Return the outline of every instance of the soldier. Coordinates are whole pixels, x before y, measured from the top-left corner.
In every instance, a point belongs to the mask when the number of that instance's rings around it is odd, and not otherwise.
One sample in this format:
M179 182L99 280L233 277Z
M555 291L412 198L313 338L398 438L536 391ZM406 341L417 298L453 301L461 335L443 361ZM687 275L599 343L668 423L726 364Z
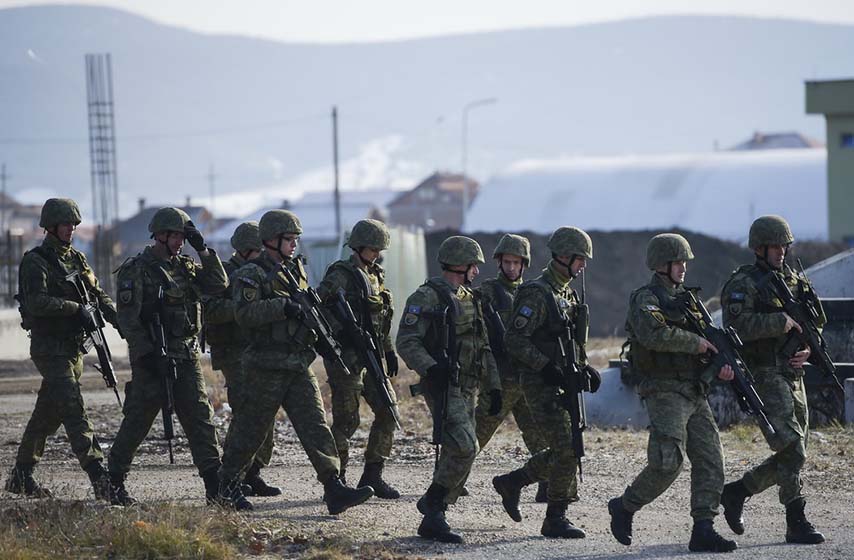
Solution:
M385 224L377 220L363 219L354 225L346 244L353 252L349 259L336 261L328 269L317 293L329 308L334 306L339 290L343 290L361 328L367 331L374 340L376 347L385 357L388 376L396 377L399 367L390 334L393 313L392 294L384 285L384 270L376 261L389 244L389 234ZM350 372L349 376L335 361L323 359L332 395L332 430L341 463L341 478L344 479L349 457L349 440L360 425L359 396L363 396L374 414L366 449L364 471L357 486L371 486L380 499L397 499L401 494L382 478L384 463L390 456L395 425L395 419L391 411L380 399L380 391L374 379L365 380L366 372L365 365L360 363L354 347L355 341L348 341L333 313L329 313L330 321L344 343L344 359ZM396 401L394 389L389 381L385 379L386 392Z
M132 377L125 389L124 417L109 455L109 467L114 505L133 505L136 501L128 494L124 483L137 449L148 433L166 398L166 384L169 380L167 359L175 364L176 378L172 384L175 411L187 437L194 463L203 479L208 501L215 499L220 461L212 408L208 399L200 362L199 334L201 327L201 296L220 293L227 288L227 279L220 260L214 251L206 247L203 237L185 212L177 208L165 207L154 213L149 226L153 243L136 256L125 261L117 271L118 297L118 322L128 342ZM161 356L154 334L153 313L158 313L165 329L168 356ZM185 240L197 251L202 264L181 253Z
M30 356L43 379L32 415L26 427L19 446L15 464L5 486L6 491L37 498L50 497L51 493L35 481L32 475L34 467L42 457L47 437L54 434L61 424L82 468L88 474L97 499L109 500L109 479L102 465L103 454L85 410L79 382L83 367L83 345L86 327L94 328L95 320L92 314L79 300L71 283L65 281L72 272L79 274L108 322L116 326L116 312L112 300L101 288L84 255L71 246L74 231L81 221L79 208L74 200L53 198L46 201L41 211L40 225L46 232L42 245L24 254L19 269L19 301L23 327L31 332Z
M234 315L235 306L228 290L216 296L204 298L205 339L211 350L211 362L212 368L222 371L226 384L228 400L232 410L232 427L235 417L240 415L242 410L251 403L252 396L245 393L246 381L241 361L243 352L248 343L247 339L237 324ZM231 285L234 281L234 273L247 262L258 257L262 249L257 222L251 221L240 224L234 232L230 240L235 252L229 260L222 264ZM270 423L268 432L244 478L244 495L268 497L280 495L282 491L277 487L268 485L260 476L260 470L269 465L273 453L275 419Z
M476 432L479 446L481 450L485 447L505 418L512 413L523 439L530 453L534 455L547 447L545 440L537 431L523 394L518 372L511 365L509 357L504 349L504 340L496 340L496 327L487 316L486 324L490 335L491 346L501 376L502 396L502 409L498 415L489 415L490 404L487 393L480 393L476 410ZM481 299L483 307L492 306L506 330L513 307L513 300L523 280L523 273L530 264L530 241L521 235L506 234L499 240L492 257L498 264L498 274L496 278L485 281L474 291ZM547 502L547 481L539 482L536 501L542 503Z
M478 388L490 396L490 414L498 414L502 407L499 373L491 352L480 306L469 286L478 273L478 265L484 262L482 250L475 240L461 236L451 236L439 246L438 258L443 275L430 279L413 293L406 302L397 337L398 351L408 366L421 376L425 400L433 415L433 423L442 422L441 449L430 487L418 501L417 508L424 516L418 530L419 536L443 542L463 543L462 535L452 532L445 518L446 506L456 502L478 451L475 429L475 407ZM446 337L442 337L444 309L450 309L456 323L448 327L454 330L456 348L445 348ZM436 408L437 402L445 401L444 413ZM449 359L445 359L442 352L448 352Z
M566 517L568 504L578 500L576 474L579 465L572 448L571 423L568 411L561 405L558 387L563 374L559 362L559 343L568 326L577 322L579 300L569 283L582 272L593 255L591 239L583 230L573 227L560 227L552 234L547 244L552 254L550 262L537 279L522 285L518 290L505 337L505 346L511 359L511 367L520 372L522 389L537 430L549 446L531 457L524 467L493 479L493 485L502 497L503 506L512 519L518 522L522 519L518 508L521 488L535 482L548 481L546 514L541 530L542 535L553 538L585 538L584 531L574 526ZM589 390L595 392L601 383L598 372L587 364L583 345L574 340Z
M709 364L705 354L718 351L709 341L691 331L676 298L686 290L683 286L687 264L694 256L686 239L678 234L667 233L654 236L647 246L646 265L654 272L649 284L631 293L626 325L631 347L632 366L642 378L638 391L646 406L650 420L647 465L620 497L608 501L612 534L622 544L631 545L633 514L661 495L674 482L682 468L685 456L691 461L691 513L694 523L689 545L690 551L729 552L737 548L736 542L723 538L713 528L713 519L717 515L724 478L722 450L717 426L707 400L709 385L715 377L728 382L734 377L730 365L719 368Z
M285 210L271 210L263 215L258 226L263 248L262 254L236 271L232 292L235 303L235 319L249 340L242 363L245 374L245 395L251 395L252 404L235 418L226 442L220 474L219 503L237 509L253 509L241 492L242 473L249 468L280 407L284 408L325 490L324 498L330 514L337 514L370 498L374 493L371 487L353 489L345 486L340 479L340 462L334 439L327 424L317 380L309 366L314 360L317 335L306 323L305 311L294 298L282 272L283 267L297 277L301 290L308 287L301 257L294 255L302 228L297 215Z
M743 475L742 479L725 485L721 499L728 524L737 535L745 532L742 516L745 499L777 484L780 502L785 506L787 527L786 538L787 543L816 544L824 542L824 536L806 519L803 486L800 472L805 462L809 433L807 399L803 378L803 366L811 354L808 347L790 356L781 355L780 349L792 328L800 332L802 328L783 310L781 302L760 285L760 279L769 273L781 275L796 297L802 297L808 287L807 279L786 265L785 258L794 238L788 223L782 217L770 215L755 219L749 231L748 247L756 254L755 264L738 267L722 290L723 324L734 326L745 344L743 356L756 380L756 390L766 406L769 420L776 433L763 433L773 452L765 461ZM818 327L824 326L826 319L819 303Z

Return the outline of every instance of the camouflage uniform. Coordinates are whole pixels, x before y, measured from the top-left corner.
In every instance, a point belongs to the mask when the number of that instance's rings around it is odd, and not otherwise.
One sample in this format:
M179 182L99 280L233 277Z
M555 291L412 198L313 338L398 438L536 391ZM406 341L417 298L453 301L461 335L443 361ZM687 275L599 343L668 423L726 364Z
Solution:
M337 363L328 359L323 359L332 393L332 408L333 422L331 428L339 454L342 474L346 469L349 457L349 441L360 424L359 400L360 394L369 405L375 417L371 427L365 453L365 465L382 463L390 456L395 426L394 417L381 401L377 387L373 379L365 380L366 370L359 361L355 349L345 341L343 358L351 373L347 375ZM391 292L384 287L384 272L381 266L372 263L364 269L359 267L359 257L354 254L347 260L340 260L330 266L318 289L318 296L332 306L339 290L344 290L346 298L359 318L359 310L365 304L370 312L373 332L377 335L380 351L386 354L395 351L390 334L393 309ZM333 314L327 314L335 332L340 333L343 329ZM389 393L394 397L395 393L390 381L386 378L385 383Z
M150 245L140 254L127 260L118 270L118 321L129 345L132 379L125 387L124 417L109 455L109 470L115 486L122 486L138 447L147 435L166 398L163 368L151 331L152 314L158 307L158 290L163 289L164 299L161 315L166 331L168 356L176 362L177 378L173 385L175 412L187 437L194 464L203 478L209 499L216 493L215 474L220 461L212 408L208 399L200 362L199 334L201 327L201 297L222 292L227 286L227 278L218 256L210 248L206 256L200 256L201 264L196 263L191 256L177 255L166 260L158 256ZM152 221L152 227L162 212L176 213L187 224L193 225L188 216L178 209L160 209ZM117 503L126 502L118 498Z
M16 470L30 478L34 466L41 460L47 437L54 434L61 425L82 468L92 475L102 473L103 454L91 423L87 416L79 382L83 367L82 347L85 335L80 317L80 303L72 285L64 280L67 275L76 272L80 274L108 322L116 326L116 312L112 300L100 287L83 254L49 233L39 248L26 252L19 267L19 296L24 328L30 330L30 353L32 360L43 379L33 412L21 439L16 458ZM41 225L47 229L56 226L56 220L45 221L45 211L49 212L57 199L46 202ZM23 491L30 495L49 494L34 482L33 492ZM68 220L79 224L78 212ZM14 471L6 489L13 489ZM70 206L74 201L59 201Z

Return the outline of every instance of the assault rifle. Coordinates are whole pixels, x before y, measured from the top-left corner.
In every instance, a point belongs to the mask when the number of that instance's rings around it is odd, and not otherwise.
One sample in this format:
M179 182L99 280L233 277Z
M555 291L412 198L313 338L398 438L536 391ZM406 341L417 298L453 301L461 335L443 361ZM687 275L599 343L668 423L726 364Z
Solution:
M164 437L168 445L170 463L174 464L172 441L174 437L174 428L172 415L175 407L174 394L174 384L177 378L177 369L175 360L168 355L168 343L166 335L166 327L163 321L163 313L165 297L163 287L159 286L157 296L157 304L152 313L149 325L158 360L158 366L163 377L166 398L162 405L161 412L164 429Z
M117 386L117 380L111 360L111 353L103 330L106 325L102 312L96 301L92 298L79 272L76 271L66 276L65 280L72 285L79 299L81 305L86 307L94 319L95 325L92 329L85 327L87 338L84 344L84 349L87 353L94 346L100 363L94 366L102 376L107 387L113 390L120 407L123 407Z
M716 326L708 310L696 294L701 288L687 288L682 296L677 297L681 312L694 332L707 340L717 348L717 353L710 353L710 361L717 369L728 365L732 368L734 376L730 384L733 389L741 410L747 414L755 417L767 433L774 434L775 430L768 420L764 403L755 390L755 380L738 352L744 345L733 327L720 328ZM700 312L701 319L692 313L692 308Z
M386 383L387 377L382 365L380 353L370 324L364 325L360 327L352 308L344 295L344 290L338 290L334 309L345 330L346 335L353 345L361 362L367 370L368 377L373 381L383 405L391 414L394 419L397 428L401 429L401 419L395 398L391 394Z
M574 455L578 461L579 480L583 482L582 458L585 454L583 434L587 427L586 409L583 392L590 391L590 382L588 374L578 366L578 359L575 342L574 326L567 320L563 331L557 340L558 359L556 364L562 372L559 386L560 392L559 399L562 406L569 413L572 444Z
M810 348L809 362L818 367L826 377L831 377L840 391L845 391L836 374L836 367L828 353L826 343L816 323L820 315L821 303L807 280L807 289L800 299L795 297L781 275L772 270L759 283L759 287L766 285L773 295L782 301L784 311L801 327L800 331L794 328L789 331L788 338L780 351L783 356L790 358L801 349Z
M282 264L278 270L282 275L287 283L287 289L291 298L302 307L302 320L307 327L314 332L317 337L318 350L321 356L336 362L348 376L351 373L343 359L341 344L334 338L330 325L320 310L322 302L315 290L310 287L305 289L301 288L298 280L288 268Z
M506 358L506 349L504 343L504 338L506 331L505 326L500 316L490 301L483 301L482 307L487 328L487 332L489 341L493 354L497 360L502 360Z

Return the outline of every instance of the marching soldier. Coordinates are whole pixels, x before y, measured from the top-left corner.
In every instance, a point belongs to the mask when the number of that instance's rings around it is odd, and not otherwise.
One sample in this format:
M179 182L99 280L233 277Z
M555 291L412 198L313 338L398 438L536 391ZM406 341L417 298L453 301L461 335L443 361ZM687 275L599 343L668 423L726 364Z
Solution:
M803 366L810 356L809 347L799 349L793 356L783 355L781 351L791 330L801 331L802 327L783 310L781 301L766 288L761 287L760 280L768 273L779 274L796 297L801 298L811 289L806 278L789 267L784 260L794 237L786 220L779 216L769 215L755 219L749 231L748 247L756 254L755 263L738 268L722 290L723 322L736 328L745 345L743 356L756 380L756 391L766 406L768 418L776 433L762 432L773 453L766 460L743 475L742 479L725 485L721 499L727 522L736 534L744 533L743 511L745 499L777 485L780 499L786 510L787 543L816 544L824 542L824 537L807 519L804 512L806 503L800 473L804 465L809 434L809 418ZM819 301L815 298L819 315L816 321L818 328L827 322Z
M220 461L212 408L208 399L201 367L198 337L201 327L201 296L221 293L227 286L227 279L219 258L212 249L207 248L203 237L185 212L177 208L164 207L154 214L148 227L154 242L138 255L125 261L118 270L118 322L128 342L132 377L125 390L124 417L109 455L109 468L112 485L112 504L126 506L137 502L126 492L125 481L138 447L151 429L154 420L167 398L167 383L171 383L174 396L174 409L188 439L193 461L203 480L208 501L215 499ZM155 314L161 319L165 333L167 356L162 355L155 331ZM202 264L195 262L192 257L180 254L186 240L197 252ZM173 381L170 371L172 363L176 374Z
M332 360L324 359L332 396L332 430L341 463L341 478L344 479L349 457L349 441L360 424L359 397L364 397L374 414L366 449L364 471L357 486L371 486L378 498L397 499L401 494L382 478L384 463L390 455L395 427L395 419L391 410L381 399L380 390L389 395L396 404L395 392L389 380L383 379L384 388L377 386L374 378L366 379L366 365L360 362L354 346L358 341L348 340L334 313L329 313L330 322L343 342L345 362L351 374L348 374ZM376 261L389 244L389 233L384 223L365 218L354 225L347 242L352 254L349 259L337 261L330 266L318 289L318 295L329 308L334 308L340 289L344 292L346 300L353 310L360 328L370 335L378 352L382 352L386 362L388 376L396 377L399 367L390 334L393 313L392 294L384 285L384 270Z
M242 474L249 468L266 436L280 406L284 408L325 490L324 498L330 514L336 514L368 500L375 493L371 487L355 489L345 486L340 477L340 461L334 439L328 427L316 377L309 367L316 357L314 348L319 336L306 322L306 311L298 302L285 276L287 270L298 280L300 291L308 287L301 257L295 253L302 227L296 215L286 210L270 210L262 216L258 228L264 250L235 273L232 294L235 304L235 319L249 340L242 363L245 374L245 394L250 396L252 404L235 417L223 454L218 501L223 505L241 510L253 508L240 491Z
M23 327L31 332L30 356L43 379L32 415L26 427L19 446L15 464L5 486L7 491L37 498L50 497L52 493L33 479L33 471L43 455L46 439L62 425L79 463L90 479L97 499L109 500L109 479L102 464L103 453L86 412L79 382L83 367L83 346L87 327L94 328L96 319L76 295L74 287L65 279L69 274L78 273L108 322L117 327L115 307L111 299L101 288L84 255L71 246L73 235L81 220L79 208L72 199L47 199L41 210L40 225L46 232L42 245L24 254L19 269L19 301Z
M226 291L204 299L205 340L210 346L212 368L222 371L226 384L228 400L232 410L232 426L235 417L240 415L246 406L251 406L253 396L245 393L246 380L241 361L243 351L249 342L236 322L234 314L235 306L230 292ZM258 257L262 249L257 222L251 221L240 224L234 232L230 240L235 253L223 265L231 285L234 281L234 275L237 270L249 261ZM270 464L274 445L274 430L275 420L270 424L265 438L245 475L244 495L268 497L280 495L282 491L277 487L268 485L260 475L260 470Z
M686 456L691 462L691 513L694 523L689 545L690 551L729 552L737 548L736 542L723 538L714 530L713 521L717 514L724 479L722 450L717 426L707 399L709 386L715 376L726 382L732 380L734 373L729 365L719 368L703 358L705 354L718 351L709 341L692 332L676 298L685 292L684 281L687 264L694 256L686 239L678 234L667 233L654 236L647 246L646 265L655 273L647 285L633 292L630 298L626 327L631 345L632 366L642 378L639 388L650 418L648 453L649 463L622 494L608 502L612 534L623 545L632 543L632 524L634 513L657 498L674 482L681 470Z
M520 372L522 389L537 430L549 446L531 457L524 467L493 479L493 485L502 498L503 507L514 521L520 522L522 518L518 508L521 488L535 482L547 481L547 508L540 534L553 538L585 538L585 531L574 526L566 517L568 504L577 500L577 479L578 462L572 447L571 420L568 412L560 402L559 386L563 373L561 368L559 346L564 340L568 324L579 332L578 314L579 300L569 283L582 272L593 255L591 238L583 231L574 227L561 227L552 234L547 244L553 256L547 267L535 281L523 283L517 293L504 342L513 368ZM584 344L575 336L571 343L576 345L581 367L589 390L595 392L600 384L599 372L587 365Z
M445 517L446 506L456 502L478 451L475 429L475 407L478 388L490 398L490 414L496 415L501 411L502 403L499 375L489 344L480 306L469 286L478 272L478 265L484 262L482 250L475 240L461 236L451 236L439 246L438 259L442 268L442 275L430 279L408 298L400 324L397 339L398 351L408 366L420 375L422 391L433 416L435 443L442 445L431 484L416 506L424 516L418 530L419 536L443 542L463 543L462 535L451 531Z
M503 405L500 414L493 416L489 414L490 403L487 393L480 393L476 410L476 432L480 450L485 447L505 418L512 413L528 451L534 455L548 446L537 431L524 397L518 371L514 370L504 347L503 335L496 341L498 327L487 315L486 325L490 335L490 342L501 377ZM490 305L506 330L513 308L513 300L523 280L523 273L530 264L530 241L521 235L505 234L498 242L493 255L498 264L497 278L485 280L474 292L481 298L484 309ZM547 500L547 481L539 484L536 501L544 504Z

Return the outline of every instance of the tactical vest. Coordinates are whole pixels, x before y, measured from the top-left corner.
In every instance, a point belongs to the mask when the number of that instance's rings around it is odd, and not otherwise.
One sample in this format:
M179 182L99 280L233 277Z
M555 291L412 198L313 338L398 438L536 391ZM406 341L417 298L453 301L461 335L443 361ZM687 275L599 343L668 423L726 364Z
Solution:
M378 348L383 337L389 333L392 319L391 292L384 287L384 273L378 268L375 274L364 272L351 262L344 260L338 260L330 266L330 270L344 270L350 275L351 281L345 291L345 298L351 305L361 327L366 328L363 323L364 309L370 316L372 333L377 337Z
M317 340L315 333L306 326L304 322L292 316L246 330L252 350L269 350L286 354L291 354L313 348ZM249 262L258 266L267 274L260 285L254 286L257 290L257 299L262 300L291 297L286 282L278 272L280 268L263 254ZM301 289L306 289L308 285L306 272L302 264L302 257L298 256L284 263L298 280ZM249 282L249 278L240 278L244 282Z
M512 296L498 279L490 279L483 283L480 290L482 299L488 301L499 316L505 328L509 324L513 308L513 301ZM496 348L493 345L493 354L501 376L503 378L514 379L519 376L512 366L512 362L506 352L503 356L496 352ZM489 321L485 321L486 329L491 331L491 325ZM490 341L494 340L495 333L490 332ZM489 297L485 296L489 293Z
M234 350L238 352L248 344L248 340L236 321L232 321L227 323L211 324L205 324L205 341L211 348L212 356L216 354L230 350ZM233 257L222 264L229 281L229 286L233 283L235 273L240 266ZM230 299L230 292L227 291L219 297L226 299ZM239 356L230 356L228 357L239 358Z
M533 345L550 360L558 363L560 353L558 339L567 339L567 328L573 328L576 308L578 304L578 298L573 290L568 300L555 292L551 284L544 277L540 277L535 280L524 285L524 289L536 289L540 291L546 304L547 314L545 321L533 332L530 340ZM582 357L584 349L576 345L578 355Z
M38 246L25 253L25 258L30 252L38 255L48 263L47 290L49 296L81 303L74 287L64 279L74 271L83 273L87 268L80 253L72 249L68 255L72 257L70 264L63 263L57 254L44 246ZM48 317L33 315L27 309L29 294L19 293L14 296L19 304L19 311L22 320L21 325L25 330L30 330L33 336L67 338L78 337L82 343L84 335L79 319L75 316L52 316ZM24 283L21 273L23 268L19 266L19 291L23 289Z
M629 324L625 325L629 333L629 339L631 347L631 368L643 376L652 378L693 380L705 367L701 356L696 354L654 351L644 346L634 335ZM654 285L645 287L651 291L657 299L667 326L691 331L689 325L683 314L680 305L673 297L669 295L663 286ZM700 317L698 310L692 308L692 313Z

